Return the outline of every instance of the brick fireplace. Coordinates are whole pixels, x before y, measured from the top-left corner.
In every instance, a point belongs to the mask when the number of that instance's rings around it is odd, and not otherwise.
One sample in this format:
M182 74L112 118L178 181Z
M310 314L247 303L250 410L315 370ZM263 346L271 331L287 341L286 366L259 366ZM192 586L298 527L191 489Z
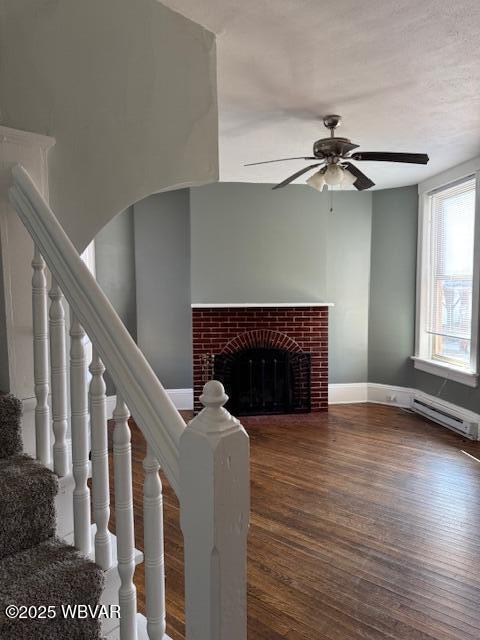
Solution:
M194 407L197 412L200 408L199 397L204 383L215 376L216 363L223 362L236 353L271 348L277 352L291 354L292 361L302 363L296 367L301 379L297 380L297 386L303 394L301 387L308 383L308 406L304 400L304 410L323 411L328 410L328 309L331 304L325 303L283 304L196 304L192 305L194 395ZM304 362L308 359L309 372L307 376Z

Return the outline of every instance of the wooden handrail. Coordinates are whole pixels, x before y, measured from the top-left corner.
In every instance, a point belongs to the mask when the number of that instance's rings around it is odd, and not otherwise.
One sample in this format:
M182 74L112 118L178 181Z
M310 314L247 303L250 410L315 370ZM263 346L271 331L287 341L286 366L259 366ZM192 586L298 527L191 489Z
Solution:
M175 491L179 494L179 442L186 425L142 353L133 340L109 301L84 263L47 203L41 195L26 170L18 164L12 171L13 184L9 191L10 199L55 279L98 352L117 388L146 439L152 452L159 461Z

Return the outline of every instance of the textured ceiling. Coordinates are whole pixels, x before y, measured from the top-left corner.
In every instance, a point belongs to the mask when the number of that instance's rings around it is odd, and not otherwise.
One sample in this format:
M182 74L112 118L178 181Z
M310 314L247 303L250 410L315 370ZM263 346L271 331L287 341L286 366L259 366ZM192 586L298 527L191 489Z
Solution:
M426 152L431 156L428 167L381 163L358 163L380 188L412 184L480 153L480 0L474 0L265 0L161 0L165 4L215 32L218 38L218 82L220 121L220 177L222 181L277 182L301 167L303 163L293 162L244 168L244 163L285 156L310 155L313 141L329 134L317 118L328 113L340 113L345 121L338 134L350 138L364 150Z

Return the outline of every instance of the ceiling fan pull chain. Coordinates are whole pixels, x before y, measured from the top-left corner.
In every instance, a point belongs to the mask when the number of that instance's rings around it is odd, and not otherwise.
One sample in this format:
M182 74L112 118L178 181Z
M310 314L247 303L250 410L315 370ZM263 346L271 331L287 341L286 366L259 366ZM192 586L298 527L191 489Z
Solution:
M329 189L330 201L330 213L333 213L333 189Z

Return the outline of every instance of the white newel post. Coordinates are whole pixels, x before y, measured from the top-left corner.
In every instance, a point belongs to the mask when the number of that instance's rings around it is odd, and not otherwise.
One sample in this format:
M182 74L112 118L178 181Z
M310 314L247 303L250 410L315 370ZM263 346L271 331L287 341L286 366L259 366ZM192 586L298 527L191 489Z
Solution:
M96 525L95 542L95 561L102 569L106 570L110 568L112 563L111 538L108 528L110 513L110 503L108 465L108 440L106 398L106 387L103 376L105 368L95 348L92 354L92 361L89 369L92 376L89 389L89 398L91 425L92 492L94 517Z
M68 473L68 452L66 439L67 429L67 372L65 334L65 314L63 304L63 295L57 283L52 279L49 295L51 301L49 313L50 347L51 391L52 412L54 439L53 451L54 471L60 478Z
M70 383L72 450L72 467L75 484L73 495L74 541L75 547L85 554L89 554L91 550L91 540L90 491L88 485L89 465L88 408L85 349L84 344L85 333L71 308L70 353Z
M137 640L136 610L137 608L136 589L133 579L135 568L135 557L134 522L132 484L131 435L128 423L129 413L127 406L117 390L117 401L113 416L115 423L113 438L115 494L115 509L118 563L118 570L121 582L119 590L120 620L120 640Z
M185 596L186 640L246 640L246 549L250 502L249 477L249 439L241 424L222 407L228 399L220 382L210 381L205 385L200 399L205 408L191 421L180 439L180 488L181 526L185 543Z
M162 485L159 473L159 463L153 454L149 445L147 443L147 454L143 462L145 474L144 487L144 549L147 631L150 640L163 640L166 630L165 591L164 546Z
M33 272L32 281L32 305L33 339L34 383L36 400L35 413L35 430L36 458L41 461L47 467L51 461L50 425L50 413L48 401L49 389L48 335L48 319L47 282L45 272L45 263L39 251L35 247L32 263Z

